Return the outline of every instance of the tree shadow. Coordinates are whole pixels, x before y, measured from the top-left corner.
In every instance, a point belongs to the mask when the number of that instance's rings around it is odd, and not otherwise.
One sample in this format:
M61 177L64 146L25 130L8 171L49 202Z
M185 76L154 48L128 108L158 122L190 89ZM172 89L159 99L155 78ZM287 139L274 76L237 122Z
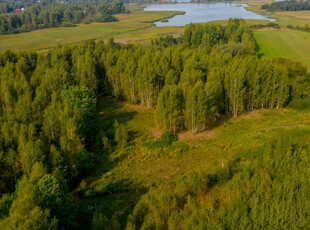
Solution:
M125 103L120 101L116 101L116 100L110 97L102 97L104 98L99 98L98 103L98 109L100 124L100 128L104 130L108 130L112 128L115 121L116 120L120 123L125 123L133 119L136 114L139 114L135 111L125 111L127 110L122 111L122 107L123 108Z
M128 216L133 213L134 208L140 199L148 190L140 184L134 184L131 180L127 179L121 179L121 180L112 182L105 187L103 191L99 191L92 197L81 200L76 207L77 211L77 222L80 229L89 229L92 223L93 217L95 213L100 214L108 219L105 224L107 224L108 226L113 216L118 222L121 226L121 229L125 229L127 221ZM107 226L101 226L104 227L109 227Z
M217 117L217 119L213 124L209 126L207 130L210 131L222 125L226 122L232 117L227 114L222 114L224 115L220 115L218 119Z
M258 58L262 58L264 55L265 54L261 52L261 46L259 45L257 45L257 54Z
M134 119L138 112L125 107L125 102L118 101L110 97L102 97L98 99L98 108L99 122L98 127L99 133L99 137L104 136L108 137L112 146L110 150L102 148L97 152L95 162L96 163L95 167L85 180L88 186L75 194L77 215L76 222L78 223L79 229L89 229L92 224L93 215L97 212L101 213L110 221L112 216L116 216L123 230L126 226L127 218L132 212L136 204L140 199L141 196L147 192L147 189L140 184L136 184L128 178L124 179L124 175L117 173L116 178L109 176L108 175L106 180L103 176L112 171L117 165L125 160L129 154L127 150L118 149L115 145L114 140L114 124L116 119L120 125ZM128 133L129 138L129 142L139 134L130 130ZM112 180L106 185L107 180ZM94 183L96 187L92 187ZM91 194L84 195L89 192Z

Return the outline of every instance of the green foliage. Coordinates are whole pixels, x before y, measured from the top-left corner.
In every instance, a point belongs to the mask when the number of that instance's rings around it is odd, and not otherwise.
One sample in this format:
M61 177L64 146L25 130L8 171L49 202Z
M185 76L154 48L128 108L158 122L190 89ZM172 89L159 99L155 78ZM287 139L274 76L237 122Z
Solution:
M208 49L218 44L236 43L242 43L239 46L243 48L243 51L236 52L240 54L245 53L255 53L256 45L253 33L246 24L244 19L229 19L227 26L223 27L219 25L207 24L204 25L200 24L191 24L186 27L183 38L183 42L185 46L192 46L196 47L200 46ZM237 44L234 46L238 46Z
M7 194L3 194L0 200L0 219L3 219L9 216L9 211L11 206L14 199L14 195L12 193L11 195Z
M165 148L172 145L173 142L177 141L177 136L174 135L169 131L163 133L160 140L153 141L144 143L144 146L148 148L149 149L153 150L163 148Z
M38 181L35 187L35 196L37 200L36 203L43 208L50 210L50 215L56 217L60 225L66 227L72 226L74 214L74 212L71 207L71 201L69 197L69 193L68 189L64 183L58 179L51 175L46 174Z
M176 142L176 132L190 128L194 134L213 126L220 115L226 114L236 116L243 112L264 108L281 108L289 103L293 106L303 108L308 106L307 90L309 85L305 67L298 63L283 59L269 60L257 59L255 51L255 41L249 27L240 19L231 19L226 27L218 26L190 25L185 31L183 39L176 40L169 38L156 43L149 47L120 46L111 39L108 43L90 41L56 48L45 54L6 52L0 56L0 193L5 194L0 201L0 229L62 229L75 228L74 217L75 213L69 197L69 187L75 197L81 195L87 200L99 196L106 199L114 193L140 193L136 188L141 188L137 181L154 174L151 166L146 176L136 174L136 181L127 180L132 176L124 159L131 161L143 167L148 156L155 162L164 155L167 161L160 167L166 167L168 163L193 149L198 152L202 150L185 142ZM141 199L129 220L128 227L138 226L146 229L176 226L201 229L204 224L209 228L217 228L221 222L226 226L239 229L245 226L263 228L267 217L263 216L257 224L252 221L260 210L256 204L261 204L264 212L276 213L276 204L262 195L264 190L273 191L268 194L287 210L286 202L276 199L278 193L284 196L281 189L270 190L269 181L281 188L281 180L287 183L287 177L268 164L271 159L263 158L267 163L263 166L252 162L246 169L234 163L214 174L194 174L170 184L163 185L167 194L152 189ZM291 174L295 175L294 166L304 175L303 167L298 164L305 159L299 159L304 150L292 145L286 138L275 141L264 155L272 155L275 159L273 165L285 164ZM235 182L242 189L236 175L242 176L251 189L240 190L225 203L219 197L206 205L206 211L197 197L209 196L212 190L218 187L229 190ZM93 218L93 228L99 228L102 222L107 229L120 229L117 218L101 209ZM164 132L160 140L141 144L150 137L141 137L141 133L152 130L153 107L156 107L155 118L157 124ZM298 220L301 227L306 226L303 209L308 210L298 200L291 198L298 206L290 205L299 213L288 222L294 224ZM115 102L110 96L135 104L141 103L146 106L125 105L145 112L145 117L133 110L119 110L127 102ZM113 101L116 105L101 113L99 121L97 112L97 98L104 104ZM232 222L231 212L240 206L239 221ZM97 176L99 171L105 175L92 184L92 178L86 178L91 172ZM275 225L285 228L287 224L274 217ZM300 192L294 187L290 190L285 187L291 197ZM124 170L115 174L109 172L116 165ZM226 150L235 143L216 144ZM292 158L295 165L282 161L285 157ZM83 218L83 211L79 210L77 220ZM303 180L297 176L296 183L303 184ZM244 147L237 143L241 151L247 151ZM244 136L243 132L236 140L240 141ZM160 174L161 179L171 176ZM81 189L73 190L80 183ZM290 218L284 213L281 218ZM186 163L192 159L187 155ZM187 169L178 173L188 172L189 164ZM152 200L154 194L161 194ZM130 202L132 208L136 200ZM253 175L257 180L246 175ZM252 194L256 189L259 194ZM207 221L198 222L194 219ZM275 158L284 153L281 158ZM117 177L122 174L122 180Z
M105 2L95 3L90 2L88 3L70 3L54 5L54 4L47 6L43 4L39 3L33 5L25 8L25 10L18 13L0 15L0 34L11 34L25 32L38 29L62 26L68 27L68 26L83 22L88 23L92 21L101 22L113 22L117 21L117 18L113 17L112 14L123 13L127 12L122 2L109 3Z
M310 181L307 177L307 165L309 161L309 149L292 145L290 138L286 135L278 135L270 144L268 149L261 157L250 163L237 164L233 163L226 168L214 174L203 174L193 173L185 176L160 190L152 189L140 199L128 221L127 229L182 229L195 228L200 229L209 228L216 229L220 228L233 229L250 228L250 229L271 227L288 228L295 226L299 228L306 228L310 225L308 217L309 207L305 201L309 198L308 188Z
M169 85L163 89L159 95L157 110L155 116L156 121L159 126L159 127L163 128L164 131L170 131L174 133L183 126L184 102L182 90L178 87L174 85L169 86Z
M109 219L105 216L104 216L100 213L96 212L93 217L92 224L92 229L95 230L105 230L103 229L110 230L120 230L121 228L121 227L118 221L116 216L113 215L111 219Z
M16 192L16 197L12 203L11 208L10 206L9 216L5 218L0 221L0 225L1 229L49 229L57 229L58 223L57 219L51 214L49 209L44 206L47 204L43 204L39 202L40 198L41 197L37 196L36 189L39 181L43 178L45 174L45 170L42 166L42 164L36 163L33 167L30 177L24 177L19 181ZM51 196L51 200L55 201L54 200ZM55 194L51 194L52 197Z
M64 106L67 106L67 104L81 111L82 119L83 120L79 121L81 127L80 128L80 134L84 137L96 126L94 126L96 119L96 100L95 95L93 91L85 87L81 87L74 86L76 87L70 87L66 89L61 92L61 99L63 100Z
M128 139L128 135L127 130L125 124L119 124L117 120L116 119L114 124L115 134L115 141L117 144L119 148L124 149L126 147Z
M297 11L310 10L310 1L308 0L304 0L306 1L287 1L277 2L273 2L270 4L265 4L261 6L261 9L266 9L270 11Z

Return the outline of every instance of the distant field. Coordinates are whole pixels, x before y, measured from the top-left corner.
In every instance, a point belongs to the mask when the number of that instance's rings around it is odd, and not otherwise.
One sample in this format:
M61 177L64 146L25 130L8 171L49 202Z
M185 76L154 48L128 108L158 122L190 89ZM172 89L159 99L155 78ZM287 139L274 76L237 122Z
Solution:
M89 39L106 39L113 36L118 40L125 43L128 41L137 40L142 43L158 37L163 33L168 34L172 34L176 31L180 31L180 28L176 27L172 27L163 32L163 28L153 28L149 30L145 30L141 35L138 31L152 26L152 22L164 18L168 18L180 12L146 12L139 10L133 10L132 14L128 14L116 15L120 22L104 23L79 24L77 27L66 27L45 29L24 33L12 35L0 35L0 52L10 49L15 51L22 50L40 50L49 48L61 44L74 43Z
M169 35L176 37L180 36L184 32L184 27L152 27L152 22L165 18L169 18L177 14L184 13L182 12L169 12L159 11L155 12L147 11L143 11L143 6L135 4L126 5L131 12L131 14L114 15L118 18L119 22L103 23L80 24L75 27L65 27L44 29L30 32L12 35L0 35L0 53L6 50L21 51L30 50L45 51L60 44L65 44L76 43L84 40L93 39L97 40L101 39L106 40L110 37L113 37L116 42L127 44L128 43L134 43L147 44L153 39ZM249 25L258 24L265 24L269 22L268 20L251 20L245 20ZM228 20L219 20L221 21L209 22L211 23L226 24Z
M310 33L303 32L297 31L283 31L273 31L255 32L255 37L260 47L260 53L265 57L273 58L280 57L292 59L301 61L302 63L306 65L310 68Z
M275 14L282 16L295 17L300 19L309 20L310 20L310 11L283 11L281 12L276 12Z
M250 1L248 7L246 7L247 9L262 15L267 15L268 17L276 19L276 23L283 26L291 25L295 26L299 25L300 26L304 26L308 21L309 23L310 16L310 12L308 11L296 11L292 12L288 11L282 12L270 12L261 9L261 5L262 5L269 2L263 1L265 2L259 1L253 1L255 2Z

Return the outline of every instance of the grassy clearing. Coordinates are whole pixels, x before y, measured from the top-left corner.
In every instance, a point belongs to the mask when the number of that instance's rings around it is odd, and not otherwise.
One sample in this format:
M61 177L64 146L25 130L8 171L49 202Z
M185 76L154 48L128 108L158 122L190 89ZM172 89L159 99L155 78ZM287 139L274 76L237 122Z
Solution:
M85 196L79 203L85 210L88 204L94 206L99 202L106 205L100 209L107 215L117 213L119 220L123 224L142 194L152 187L160 188L161 186L193 171L210 173L214 172L224 164L233 159L240 158L245 161L250 161L262 154L269 141L279 130L288 131L294 142L301 142L310 139L310 111L298 112L292 109L283 109L279 110L271 109L258 110L235 118L223 118L215 128L194 136L189 132L180 132L178 141L163 149L149 149L145 147L145 143L160 136L160 132L155 128L153 116L154 110L138 106L120 103L110 99L102 99L100 103L100 115L102 119L102 129L111 129L115 119L122 123L126 123L129 130L131 141L129 146L125 151L119 150L108 156L104 163L105 167L99 167L95 174L86 179L86 184L82 190L78 188Z
M137 6L131 6L131 14L114 15L120 20L118 22L106 23L92 23L87 25L83 24L80 24L75 27L67 27L43 29L26 33L11 35L0 35L0 52L10 49L14 51L33 50L42 50L57 46L59 44L65 44L74 43L89 39L101 39L105 40L110 37L117 37L120 42L136 41L144 43L158 37L163 33L161 29L145 30L141 33L137 32L152 26L152 22L164 18L168 18L180 13L182 12L147 12L143 11ZM174 28L169 28L167 33L173 33L181 29L176 27Z
M255 37L260 47L260 53L263 54L263 57L273 58L280 57L287 58L300 61L304 64L310 68L310 47L309 43L310 39L310 33L297 31L270 31L266 32L255 32Z

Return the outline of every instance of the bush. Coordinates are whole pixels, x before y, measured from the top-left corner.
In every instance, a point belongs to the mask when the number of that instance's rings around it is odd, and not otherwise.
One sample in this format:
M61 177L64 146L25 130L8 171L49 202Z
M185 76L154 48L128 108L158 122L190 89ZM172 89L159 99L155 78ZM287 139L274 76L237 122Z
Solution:
M153 150L161 148L165 148L171 145L175 141L177 141L177 136L173 135L170 131L163 133L160 140L148 142L143 145L143 146L149 148L147 149Z

